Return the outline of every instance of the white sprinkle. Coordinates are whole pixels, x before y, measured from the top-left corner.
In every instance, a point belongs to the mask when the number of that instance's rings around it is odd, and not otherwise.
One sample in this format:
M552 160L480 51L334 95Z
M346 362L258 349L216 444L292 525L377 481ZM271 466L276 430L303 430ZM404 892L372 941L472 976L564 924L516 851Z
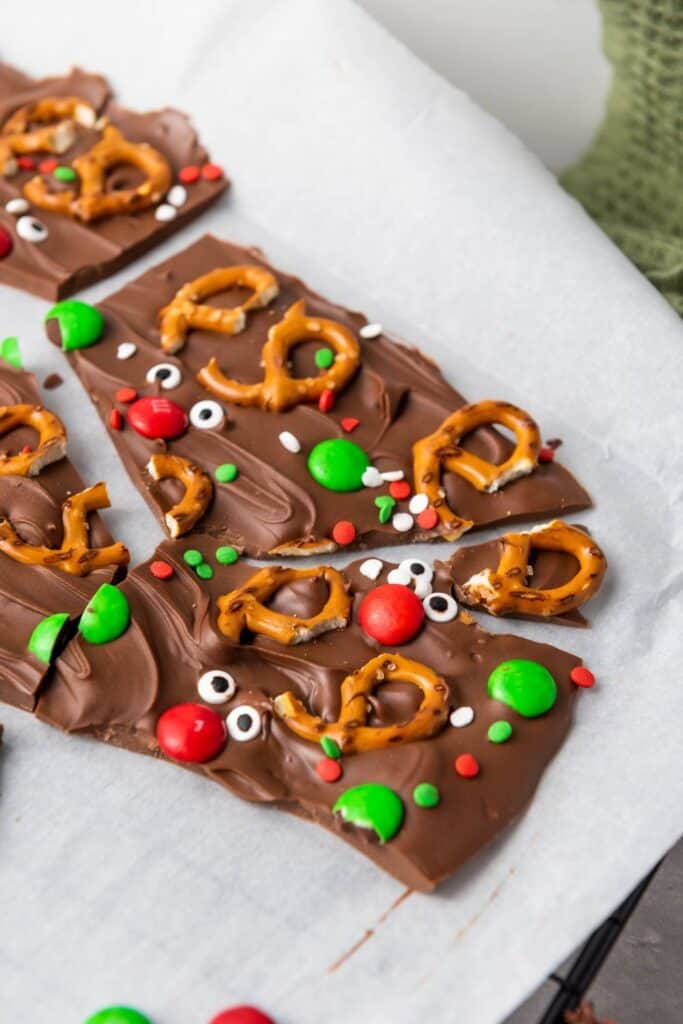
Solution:
M414 515L418 515L427 509L429 502L428 496L419 492L418 494L413 495L409 503L409 511Z
M124 360L129 359L137 353L137 346L131 342L123 342L118 345L117 352L117 359Z
M381 473L383 480L388 482L397 481L403 479L405 475L403 470L399 470L383 472Z
M172 206L178 208L183 206L187 199L187 192L183 185L179 184L175 184L169 191L166 197L166 201Z
M414 523L413 517L409 513L399 512L392 517L392 524L395 530L402 533L410 531L413 527Z
M379 577L383 567L383 562L377 558L371 558L364 561L359 568L360 573L367 578L374 581Z
M18 216L27 213L29 209L29 203L24 198L18 197L8 201L5 205L5 209L9 214Z
M461 706L453 711L450 716L450 721L451 725L457 728L461 728L470 725L475 717L473 708L469 706Z
M177 211L174 206L167 203L162 203L155 209L155 220L162 222L167 222L173 220L177 215Z
M360 328L359 333L362 338L368 340L374 339L382 334L383 328L381 323L375 323L369 323Z
M292 453L299 453L301 450L301 444L298 438L289 431L284 431L279 434L279 440L282 446L288 451Z
M365 487L374 488L381 487L384 482L382 475L374 466L367 467L362 476L362 482Z

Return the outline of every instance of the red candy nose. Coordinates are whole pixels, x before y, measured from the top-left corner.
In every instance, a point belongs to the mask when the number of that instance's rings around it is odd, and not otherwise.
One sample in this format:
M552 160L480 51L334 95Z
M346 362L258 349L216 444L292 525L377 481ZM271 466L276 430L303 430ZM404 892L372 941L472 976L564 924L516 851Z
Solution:
M224 747L227 735L226 727L223 718L216 711L195 703L186 703L173 706L163 713L157 723L157 740L162 751L169 757L175 760L191 763L204 763L216 757Z
M129 407L128 414L128 420L131 426L142 436L152 439L171 440L178 437L188 429L188 418L184 409L169 399L158 396L148 396L138 400Z
M211 1020L210 1024L276 1024L272 1019L254 1007L246 1006L237 1006L220 1013Z
M412 590L405 585L386 583L369 592L363 599L359 609L359 621L362 628L368 635L383 645L399 645L412 640L423 624L425 613L422 603Z
M3 259L11 253L13 246L13 240L11 235L4 227L0 226L0 259Z

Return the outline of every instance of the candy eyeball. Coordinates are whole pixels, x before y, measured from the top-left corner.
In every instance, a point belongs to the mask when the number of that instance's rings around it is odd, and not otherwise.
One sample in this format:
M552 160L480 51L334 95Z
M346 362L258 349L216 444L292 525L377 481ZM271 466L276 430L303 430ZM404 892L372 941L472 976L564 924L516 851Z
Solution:
M402 561L399 566L390 572L387 578L389 583L400 583L408 586L412 586L417 596L421 598L427 597L431 592L431 584L433 577L433 571L429 563L413 558L409 558Z
M158 363L151 367L146 375L146 383L151 384L157 383L165 390L169 390L177 388L180 384L182 379L182 375L180 370L175 364L169 363Z
M36 244L43 242L47 239L49 233L47 228L43 223L33 216L21 216L16 223L16 228L17 234L22 240Z
M228 702L235 694L237 688L233 676L224 670L209 670L200 677L197 684L197 689L201 699L210 704L220 704Z
M444 592L432 592L423 602L426 616L431 620L437 622L447 622L453 620L456 616L458 612L458 607L456 601L451 595Z
M239 742L244 742L252 740L258 737L262 730L261 713L252 706L245 704L235 708L227 715L226 722L228 732L231 738Z
M194 404L190 411L190 421L193 426L199 429L216 429L223 424L225 417L224 410L216 401L210 400L203 400Z

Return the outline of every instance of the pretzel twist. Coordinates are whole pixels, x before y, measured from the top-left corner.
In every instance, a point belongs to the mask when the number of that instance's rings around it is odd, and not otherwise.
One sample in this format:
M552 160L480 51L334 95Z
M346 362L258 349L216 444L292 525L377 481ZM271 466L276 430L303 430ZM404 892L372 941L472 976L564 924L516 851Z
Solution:
M282 412L300 403L317 401L324 390L341 391L355 373L360 363L360 347L352 332L340 323L329 319L306 316L305 303L303 298L292 305L281 320L270 328L268 339L262 349L263 380L254 384L244 384L224 376L215 358L199 371L197 378L204 387L222 400L245 406L258 406L268 411ZM324 341L335 351L335 358L331 367L317 377L291 378L287 366L291 349L307 340Z
M13 455L0 454L0 476L10 475L21 476L37 476L46 466L63 458L66 454L66 431L58 417L40 405L20 404L9 406L0 406L0 437L21 426L31 427L39 433L38 445L29 452L20 452Z
M472 527L473 522L462 518L448 506L441 485L441 467L462 477L480 491L492 494L519 477L530 474L536 468L540 446L540 433L534 420L524 411L508 403L487 400L474 404L464 406L448 417L434 433L416 442L413 447L415 488L417 493L425 494L439 515L445 539L454 540ZM460 447L461 439L480 426L500 424L514 432L516 439L515 449L501 465L493 464Z
M265 307L278 295L279 288L276 278L271 272L258 265L240 265L215 269L184 285L177 293L171 303L159 312L160 322L161 346L166 352L174 354L185 346L188 329L192 328L234 335L242 331L246 325L248 313L252 310ZM252 289L252 295L240 305L225 309L197 303L215 294L237 286Z
M270 637L283 645L292 645L307 642L325 632L346 627L350 618L351 598L347 591L344 576L336 569L324 566L307 569L296 569L279 566L269 566L258 571L240 587L218 598L219 615L217 624L220 632L235 643L239 642L242 631L247 628L253 632ZM300 618L283 614L266 607L264 603L285 585L304 579L322 579L327 583L329 590L328 597L322 609L316 615L306 618Z
M96 120L96 112L89 104L77 97L46 97L32 104L25 105L13 113L5 122L0 133L0 174L11 175L17 172L15 156L44 152L63 154L75 141L78 123L85 127L92 127ZM29 127L32 125L42 125L42 127Z
M63 539L59 549L26 543L18 535L6 517L0 517L0 551L21 564L40 565L61 570L71 575L84 576L97 569L113 565L126 565L129 560L129 552L123 544L116 542L101 548L92 548L89 544L88 513L110 507L106 485L101 482L70 497L62 503Z
M343 680L340 691L341 705L338 720L331 723L309 713L301 701L290 691L275 697L273 701L274 710L287 726L300 738L317 743L325 736L333 739L345 755L376 750L397 744L431 737L443 727L449 712L449 691L444 679L427 666L397 654L392 655L380 654ZM408 722L384 726L371 726L366 724L370 711L370 700L374 691L381 685L393 681L408 682L418 687L422 694L421 704Z
M485 569L471 577L460 588L464 602L473 606L481 606L494 615L519 614L543 617L557 616L581 606L598 590L606 571L607 563L603 552L591 537L582 530L557 519L523 533L508 533L501 538L502 552L496 570ZM533 549L563 552L572 555L580 565L576 574L563 585L546 589L527 587L526 581L531 553Z
M75 158L71 164L80 177L80 190L68 189L58 192L49 192L42 178L38 175L26 183L24 190L25 197L39 207L89 222L116 215L134 213L159 201L167 192L171 183L171 169L165 157L147 143L136 144L127 140L115 126L107 125L104 130L102 137L89 151ZM106 170L120 164L131 164L146 174L146 180L137 186L110 192L105 191Z
M165 514L165 521L171 537L176 538L188 532L200 520L207 510L213 494L213 486L210 477L195 464L183 457L164 453L152 455L147 464L147 470L155 481L172 478L177 480L185 486L185 492L181 500L170 508Z

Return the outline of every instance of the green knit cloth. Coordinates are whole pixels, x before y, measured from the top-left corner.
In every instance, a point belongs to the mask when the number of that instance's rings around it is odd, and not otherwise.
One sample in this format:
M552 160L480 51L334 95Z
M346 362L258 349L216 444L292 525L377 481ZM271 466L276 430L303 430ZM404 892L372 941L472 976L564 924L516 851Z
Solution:
M683 316L683 0L598 0L604 16L604 49L613 67L613 80L608 101L606 118L587 156L563 174L559 180Z

